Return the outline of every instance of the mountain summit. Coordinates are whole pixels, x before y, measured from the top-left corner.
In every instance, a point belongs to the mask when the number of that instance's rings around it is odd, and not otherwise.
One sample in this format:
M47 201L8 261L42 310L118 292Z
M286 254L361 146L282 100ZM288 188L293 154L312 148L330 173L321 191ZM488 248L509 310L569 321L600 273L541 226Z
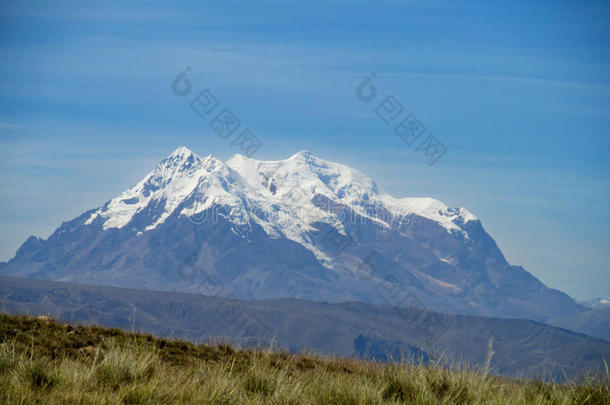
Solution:
M433 198L395 198L379 188L372 179L350 167L318 158L307 151L301 151L285 160L261 161L237 155L224 162L209 155L203 158L181 146L162 161L138 183L105 204L61 225L47 240L30 237L0 272L4 275L161 290L186 291L248 299L292 297L334 302L355 300L393 305L419 306L439 311L543 320L580 312L584 309L561 292L548 288L521 267L510 265L475 216L464 208L451 208Z

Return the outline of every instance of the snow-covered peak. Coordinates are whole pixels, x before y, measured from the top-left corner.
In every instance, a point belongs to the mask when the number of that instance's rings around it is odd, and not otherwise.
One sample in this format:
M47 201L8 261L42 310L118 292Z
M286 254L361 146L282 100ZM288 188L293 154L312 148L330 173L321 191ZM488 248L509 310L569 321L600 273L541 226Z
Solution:
M316 159L316 157L311 154L310 151L306 150L301 150L292 156L288 159L286 160L309 160Z
M185 146L180 146L173 152L168 157L168 158L177 157L188 157L192 155L197 155Z
M364 193L377 193L377 187L373 180L360 172L345 165L324 160L313 155L307 151L301 151L285 160L267 161L261 161L237 155L228 160L226 164L241 175L249 185L263 194L282 197L284 192L294 191L295 187L300 192L310 196L321 194L331 198L343 199L349 195L345 188L357 188L360 195Z
M206 176L215 171L226 167L223 162L210 155L205 158L201 158L185 147L180 147L154 167L154 169L137 184L125 191L92 214L86 223L90 223L99 216L105 219L103 228L121 228L128 224L136 214L145 210L151 210L151 206L162 207L162 212L150 217L150 222L144 230L153 229L165 220L184 199L195 189L201 178Z
M300 211L304 211L310 214L316 211L311 208L313 196L324 196L330 201L337 202L350 207L355 212L389 227L391 221L415 214L438 223L450 232L456 231L465 233L460 226L477 218L465 208L451 208L440 201L430 198L395 198L377 186L373 180L359 171L345 165L324 160L315 156L308 151L303 150L285 160L271 161L261 161L238 155L227 161L227 165L240 174L251 187L267 198L300 207ZM315 214L312 219L320 219ZM307 223L307 218L302 219Z
M385 192L379 197L385 205L404 212L411 212L420 216L434 221L438 223L449 231L462 231L460 226L470 221L479 219L465 208L451 208L440 201L435 199L426 197L422 198L395 198Z
M448 230L460 230L459 224L478 219L465 208L450 208L441 202L431 198L395 198L379 188L373 180L359 171L345 165L324 160L315 156L308 151L303 150L285 160L269 161L261 161L237 155L227 161L227 165L240 174L251 187L268 198L300 204L309 204L314 195L322 195L333 201L347 205L361 215L370 216L367 212L382 207L388 210L395 216L416 214L438 222Z
M158 172L166 172L170 176L177 172L184 172L196 170L200 167L204 160L204 159L194 153L184 146L178 148L171 154L160 162L155 168ZM207 158L213 158L210 154Z
M284 160L266 161L258 160L237 154L224 163L210 155L202 158L185 147L180 147L163 160L140 182L95 212L87 222L91 222L99 216L105 219L103 228L123 228L137 214L155 207L156 211L162 210L161 214L153 217L143 231L153 229L170 215L184 202L180 214L190 217L214 206L227 206L239 213L239 222L243 223L250 219L257 222L271 235L283 234L291 239L307 244L303 232L311 230L310 223L321 221L336 224L340 223L332 210L320 205L322 200L331 205L338 204L348 207L354 212L389 227L394 220L414 214L436 221L449 231L462 231L461 225L477 218L464 208L454 209L433 198L395 198L379 188L373 180L357 170L344 165L319 158L304 150ZM257 215L248 214L252 209L256 209Z

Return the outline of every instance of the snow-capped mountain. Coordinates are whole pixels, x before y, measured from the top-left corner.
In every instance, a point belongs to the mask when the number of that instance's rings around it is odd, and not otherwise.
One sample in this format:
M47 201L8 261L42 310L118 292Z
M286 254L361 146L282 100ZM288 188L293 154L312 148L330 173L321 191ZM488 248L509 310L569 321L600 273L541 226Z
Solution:
M224 295L247 299L293 297L336 302L354 300L395 305L419 306L441 311L545 320L555 316L581 312L583 308L561 292L548 288L521 267L511 266L476 217L464 208L451 208L432 198L395 198L383 191L367 176L347 166L323 160L303 151L285 160L260 161L237 155L224 163L210 155L203 159L182 146L161 162L137 184L103 205L61 225L47 240L31 237L21 247L14 258L2 266L2 274L34 278L165 290L194 291L209 295Z

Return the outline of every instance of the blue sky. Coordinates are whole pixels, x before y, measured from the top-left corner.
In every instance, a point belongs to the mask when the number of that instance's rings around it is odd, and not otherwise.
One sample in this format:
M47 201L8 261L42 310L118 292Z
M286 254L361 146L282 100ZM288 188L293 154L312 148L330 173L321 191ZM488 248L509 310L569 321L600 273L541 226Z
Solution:
M117 2L4 1L0 7L0 260L8 260L30 234L46 237L59 224L105 202L138 181L161 159L182 144L199 154L225 159L239 151L217 135L187 106L192 97L177 97L170 89L171 81L189 65L193 92L209 88L263 143L254 158L279 160L305 148L320 157L345 163L366 173L396 197L432 196L452 206L465 206L479 217L512 264L522 265L548 285L578 297L610 297L610 136L610 7L606 2L530 1L298 1ZM379 100L391 94L447 147L447 152L435 166L427 166L425 156L403 142L373 111ZM371 72L376 72L377 101L367 104L355 98L355 88Z

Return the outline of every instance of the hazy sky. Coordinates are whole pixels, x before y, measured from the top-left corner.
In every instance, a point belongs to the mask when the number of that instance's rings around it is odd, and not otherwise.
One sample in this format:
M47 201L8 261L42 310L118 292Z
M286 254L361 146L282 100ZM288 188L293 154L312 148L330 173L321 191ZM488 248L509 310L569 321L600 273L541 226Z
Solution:
M30 234L46 237L62 222L100 205L135 183L178 146L185 145L197 153L226 159L240 150L217 136L188 106L194 95L207 88L264 143L253 158L282 159L306 148L319 157L348 164L368 174L395 197L432 196L451 206L464 206L477 215L512 264L522 265L548 285L578 297L610 297L610 6L604 1L468 1L226 1L186 2L95 2L0 1L0 260L8 260ZM424 155L402 141L375 113L376 104L391 94L446 146L447 152L434 166L428 166ZM371 71L376 73L377 100L368 104L356 99L356 87ZM170 89L172 80L189 65L193 92L190 96L178 97Z

